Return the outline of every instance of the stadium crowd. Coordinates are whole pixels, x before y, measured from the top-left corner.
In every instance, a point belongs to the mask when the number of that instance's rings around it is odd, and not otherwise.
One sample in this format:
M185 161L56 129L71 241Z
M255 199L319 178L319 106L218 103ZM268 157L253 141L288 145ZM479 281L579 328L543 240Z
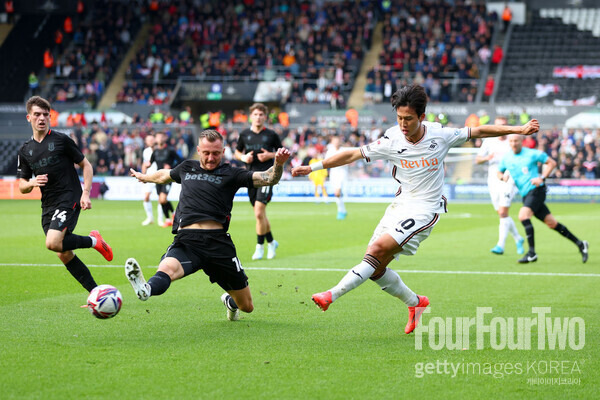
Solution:
M130 167L139 170L141 167L145 136L160 131L166 132L169 138L169 143L183 159L195 156L196 143L193 127L176 116L169 114L172 122L168 124L153 124L149 120L136 116L133 124L112 126L94 121L85 126L79 123L69 129L72 137L92 164L97 175L125 176ZM384 117L379 120L373 120L372 124L355 127L348 123L338 124L318 120L314 117L308 124L294 125L287 127L275 123L269 126L279 134L284 146L292 151L292 157L286 167L284 179L290 178L289 171L295 166L308 164L311 159L323 158L332 135L343 137L344 146L355 147L365 145L379 138L390 125L390 121ZM552 129L543 130L523 141L525 146L544 151L558 162L558 166L550 178L600 179L600 132L595 129L568 129L556 127ZM241 165L233 156L240 132L248 125L235 124L230 116L217 128L226 139L226 159L236 165ZM350 176L357 178L389 176L391 167L382 162L366 163L358 161ZM477 147L481 145L481 141L473 141L468 145Z
M389 12L384 14L383 25L383 48L379 57L379 63L367 74L368 81L364 96L366 101L376 103L387 102L396 89L411 83L417 83L425 87L432 102L473 102L476 96L480 71L489 62L491 54L489 50L493 29L498 16L494 13L488 13L484 4L472 2L452 4L441 2L425 2L412 0L402 7L391 7Z
M248 0L225 5L217 0L205 1L199 6L194 0L179 0L171 2L136 2L126 5L120 1L95 0L92 13L71 18L69 31L60 30L60 43L50 50L52 61L46 67L49 76L56 80L48 99L54 102L85 101L93 107L102 95L144 21L151 24L145 43L129 64L124 85L116 99L117 103L162 104L169 102L178 78L183 77L202 81L225 80L259 81L285 80L292 83L291 96L283 101L328 104L333 108L344 107L363 59L370 47L374 28L378 20L383 22L383 46L378 65L369 72L364 95L366 102L385 102L397 88L411 82L423 84L433 102L472 102L476 97L480 70L491 60L490 41L497 15L486 12L485 5L473 3L454 3L451 13L449 3L412 0L399 6L391 2L387 8L376 2L361 1L317 2L271 0L265 1Z
M127 81L117 101L151 103L174 87L178 77L189 77L198 80L224 79L250 81L284 79L295 83L293 100L303 102L331 102L332 97L340 97L343 87L351 87L362 58L370 43L374 21L373 2L308 2L296 0L288 1L276 0L261 2L251 0L227 4L217 1L204 1L201 7L194 7L192 1L183 0L175 2L160 3L146 43L130 64L126 75Z
M67 16L62 28L56 32L55 47L45 51L50 55L45 64L46 76L43 78L54 83L49 96L51 102L61 103L75 101L84 101L93 108L99 100L115 73L124 55L130 46L141 25L140 19L141 7L131 7L123 2L112 1L108 2L97 0L94 7L103 10L93 16L81 14L74 18Z

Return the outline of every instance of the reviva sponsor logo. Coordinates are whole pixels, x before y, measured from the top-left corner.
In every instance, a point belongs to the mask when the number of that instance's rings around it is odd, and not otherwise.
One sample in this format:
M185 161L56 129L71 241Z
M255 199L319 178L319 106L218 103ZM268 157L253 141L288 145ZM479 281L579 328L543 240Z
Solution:
M412 161L404 160L399 160L399 167L402 168L410 169L419 168L426 168L439 165L439 161L437 158L427 159L423 157L419 160Z

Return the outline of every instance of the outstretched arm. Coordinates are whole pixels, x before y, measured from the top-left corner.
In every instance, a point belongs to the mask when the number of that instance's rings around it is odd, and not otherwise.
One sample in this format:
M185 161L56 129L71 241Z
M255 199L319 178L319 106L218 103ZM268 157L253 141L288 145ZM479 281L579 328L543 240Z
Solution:
M349 164L362 158L362 154L359 148L341 151L332 156L327 158L321 162L318 162L308 166L299 166L292 169L292 176L302 176L310 174L313 171L321 169L333 168Z
M503 136L511 134L531 135L539 131L539 122L535 119L533 119L524 125L520 126L481 125L477 127L471 128L471 138L481 138Z
M143 183L150 183L165 184L175 181L171 178L169 169L162 169L155 172L149 175L138 172L130 168L130 176L135 177L139 181Z
M253 182L254 187L269 186L277 184L281 178L283 171L283 167L285 163L289 158L290 154L289 150L285 148L279 148L275 154L275 161L273 167L272 167L265 171L260 171L254 172L252 176Z

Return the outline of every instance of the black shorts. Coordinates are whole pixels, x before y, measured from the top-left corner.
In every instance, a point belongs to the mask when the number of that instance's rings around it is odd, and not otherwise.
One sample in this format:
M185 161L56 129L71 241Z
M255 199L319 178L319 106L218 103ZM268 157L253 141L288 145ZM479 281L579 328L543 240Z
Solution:
M543 185L536 188L527 193L523 199L523 205L531 209L536 217L541 221L544 221L545 217L550 214L550 210L548 208L545 204L546 194L547 190L547 186Z
M255 202L258 201L266 205L271 201L273 192L273 186L262 186L264 187L252 188L248 188L248 195L251 203L254 207Z
M209 276L211 283L216 283L225 290L241 290L248 286L248 279L237 256L235 247L228 233L221 229L215 230L183 229L178 232L173 241L162 258L169 257L176 258L181 264L184 270L184 276L194 273L201 269Z
M72 233L76 227L81 208L77 205L73 208L65 207L52 207L44 208L42 214L42 227L46 235L49 229L52 229L62 231L67 230L67 233Z
M159 196L162 193L164 193L168 195L171 187L171 186L170 182L169 184L156 184L156 191Z

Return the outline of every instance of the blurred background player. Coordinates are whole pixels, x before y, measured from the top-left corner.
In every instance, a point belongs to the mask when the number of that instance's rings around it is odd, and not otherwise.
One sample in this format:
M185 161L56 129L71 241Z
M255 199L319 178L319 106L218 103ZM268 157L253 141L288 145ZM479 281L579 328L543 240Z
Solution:
M344 191L344 186L348 179L348 166L344 165L330 170L329 173L331 187L335 196L337 208L337 219L341 220L346 218L347 212L343 199ZM342 147L342 139L338 136L332 136L326 153L325 158L331 157L341 151L349 149L349 148Z
M290 154L287 149L281 148L276 151L273 165L266 171L249 171L222 162L224 153L223 137L217 131L210 129L200 133L197 150L200 160L186 160L173 169L161 169L149 175L130 170L130 174L142 182L153 182L159 184L165 184L175 181L181 184L182 188L177 209L177 223L173 226L174 240L162 257L156 274L146 282L139 265L134 258L129 258L125 265L126 275L139 299L145 301L151 296L161 295L167 290L173 281L194 273L201 269L209 276L211 282L216 283L227 292L220 297L227 309L227 318L231 321L239 319L239 311L252 312L254 307L247 277L237 256L235 246L228 232L234 196L240 187L256 187L273 185L279 182L283 172L283 167Z
M314 188L314 192L315 202L318 203L319 201L320 194L322 194L323 200L326 203L328 203L328 194L325 187L325 181L328 174L326 169L323 169L312 172L308 175L309 180L313 181ZM309 165L322 161L323 159L318 153L309 161Z
M515 240L518 254L524 254L524 248L523 247L524 241L523 237L519 234L513 219L509 216L509 210L512 200L517 193L517 189L512 178L508 177L507 181L498 179L498 166L503 156L511 151L506 135L501 137L485 138L476 157L476 163L481 164L488 162L488 188L494 209L495 209L500 217L498 242L490 251L501 256L504 252L505 243L509 232ZM495 125L507 125L507 119L502 116L497 116L494 122Z
M150 159L150 164L155 163L157 170L163 169L168 170L173 168L181 159L174 148L168 145L168 138L166 132L158 132L156 135L156 142L154 150ZM169 218L170 212L174 211L172 204L167 198L171 187L171 183L166 184L156 184L156 190L159 198L158 200L163 212L165 219L164 223L159 225L166 227L173 225L172 219Z
M519 212L519 218L525 229L529 246L528 253L517 262L522 263L536 262L538 258L535 249L534 230L531 220L532 215L548 226L576 244L582 256L582 262L586 263L588 259L588 242L580 240L563 225L557 221L548 208L545 203L547 188L545 181L552 172L556 166L556 161L540 150L532 149L523 146L523 137L518 135L511 135L508 140L511 150L501 159L498 169L498 177L505 180L509 179L504 172L508 171L513 179L523 199L523 205ZM538 164L542 164L542 170L541 175L538 171Z
M156 163L150 163L155 144L155 138L153 134L148 134L145 139L145 147L142 154L143 160L142 169L142 173L152 174L157 171ZM152 204L150 200L151 193L155 190L155 183L147 183L143 185L144 197L143 204L147 217L141 224L144 226L154 223L154 220L152 208ZM164 224L164 216L161 204L157 203L157 218L159 226Z
M275 155L276 150L282 147L281 140L276 132L265 127L268 115L268 109L263 103L255 103L249 108L250 114L251 127L243 130L240 134L234 156L238 160L246 163L248 169L254 171L264 171L270 168ZM256 220L257 245L252 260L261 260L264 255L264 242L267 241L267 259L275 258L278 242L274 240L269 220L266 214L266 208L272 197L273 189L270 185L257 188L248 188L249 199L253 207Z
M92 230L89 236L81 236L73 234L81 210L91 209L90 194L94 169L71 138L64 134L50 129L50 102L38 96L33 96L26 102L27 120L31 125L33 133L32 138L23 144L18 153L18 167L19 189L21 193L30 193L35 187L39 187L42 195L42 225L46 238L46 248L54 251L70 273L86 290L91 291L97 285L88 268L73 252L74 249L94 247L108 262L113 260L112 250L104 240L98 231ZM80 166L83 176L83 191L74 163Z

